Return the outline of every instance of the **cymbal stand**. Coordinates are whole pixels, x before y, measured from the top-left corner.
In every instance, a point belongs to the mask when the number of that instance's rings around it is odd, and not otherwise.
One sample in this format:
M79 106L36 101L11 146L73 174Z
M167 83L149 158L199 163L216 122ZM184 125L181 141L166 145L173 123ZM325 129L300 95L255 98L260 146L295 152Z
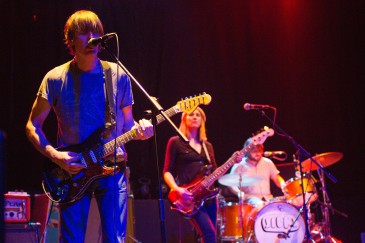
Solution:
M323 232L324 238L326 243L329 242L330 242L331 238L332 238L330 234L330 220L329 211L327 205L331 206L330 200L327 192L326 187L325 179L323 173L323 171L318 171L317 169L317 172L319 176L322 188L323 198L323 205L321 205L322 216L323 228Z

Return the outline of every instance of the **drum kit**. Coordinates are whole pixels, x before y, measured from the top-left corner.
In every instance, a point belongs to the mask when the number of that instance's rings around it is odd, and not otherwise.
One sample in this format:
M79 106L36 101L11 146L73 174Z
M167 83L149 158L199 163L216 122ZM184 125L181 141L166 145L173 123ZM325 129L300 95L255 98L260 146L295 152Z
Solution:
M328 209L333 209L330 205L329 199L326 188L323 171L320 171L318 166L309 159L302 161L302 176L298 175L286 181L284 189L284 196L280 196L266 202L261 206L254 206L250 204L244 203L241 197L238 198L238 202L226 202L223 196L219 195L218 234L218 238L220 242L250 242L266 243L277 242L286 243L293 242L297 243L304 242L323 242L340 243L340 241L330 235L330 222ZM231 186L243 187L252 185L263 178L253 176L249 176L242 174L228 174L223 176L218 180L220 184L230 187ZM335 163L342 159L342 153L336 152L328 152L313 157L322 167L326 167ZM317 201L321 206L322 221L318 222L314 222L309 211L310 205ZM311 173L317 169L321 190L317 190L316 185L318 181ZM322 191L323 202L318 201L320 191ZM310 238L308 236L306 232L310 232ZM305 212L307 212L308 217L305 217ZM303 209L305 204L306 210ZM305 228L308 227L309 231Z

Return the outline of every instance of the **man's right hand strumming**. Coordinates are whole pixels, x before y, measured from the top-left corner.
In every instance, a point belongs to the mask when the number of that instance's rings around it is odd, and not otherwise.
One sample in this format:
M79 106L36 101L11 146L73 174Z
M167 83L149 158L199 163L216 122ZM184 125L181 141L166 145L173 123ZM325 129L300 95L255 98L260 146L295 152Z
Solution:
M51 160L59 166L64 170L71 174L76 174L80 172L81 170L85 168L84 165L83 165L79 163L80 157L81 156L77 153L69 151L61 151L53 150L51 154Z

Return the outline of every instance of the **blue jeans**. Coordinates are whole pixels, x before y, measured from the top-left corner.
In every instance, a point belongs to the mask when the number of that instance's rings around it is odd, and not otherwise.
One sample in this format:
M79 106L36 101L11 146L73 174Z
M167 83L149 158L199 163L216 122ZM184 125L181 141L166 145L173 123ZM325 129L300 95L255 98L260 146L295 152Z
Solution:
M195 228L199 233L204 243L215 243L217 242L216 231L217 213L218 205L217 198L212 198L214 199L207 200L194 217L190 220L191 222Z
M71 204L60 205L60 231L59 241L67 243L84 243L90 205L93 193L97 203L101 221L102 233L103 242L107 243L124 242L126 235L127 213L127 185L124 173L119 173L114 176L109 176L98 179L91 184L83 197L75 203Z

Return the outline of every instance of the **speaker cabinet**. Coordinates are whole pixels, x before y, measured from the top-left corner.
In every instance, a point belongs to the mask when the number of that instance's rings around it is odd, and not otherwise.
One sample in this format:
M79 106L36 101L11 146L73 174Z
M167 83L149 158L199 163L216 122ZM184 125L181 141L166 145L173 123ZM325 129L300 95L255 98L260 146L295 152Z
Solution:
M141 242L158 243L162 242L161 223L159 213L159 205L158 200L136 200L132 198L129 198L127 233L126 243L139 243ZM179 213L170 209L170 203L166 200L164 200L165 222L165 235L167 243L174 243L178 242L183 243L187 243L196 242L196 238L197 234L190 222L182 217ZM100 223L100 217L98 212L96 200L92 199L89 215L88 225L85 237L85 242L92 243L98 243L102 242L101 228ZM58 237L58 233L55 227L53 231L49 228L47 228L46 243L52 243L56 241ZM58 215L55 216L55 212L51 215L51 219L53 218L57 219Z
M128 216L127 235L126 242L135 243L143 242L156 243L162 242L161 223L159 213L159 205L158 200L137 200L130 198L129 201ZM188 220L184 219L180 214L170 209L170 203L166 200L164 200L165 222L165 235L167 243L174 243L178 242L183 243L187 243L196 242L196 233L193 227ZM101 235L100 221L95 200L91 205L87 232L85 242L96 243L101 242Z
M0 130L0 216L1 214L0 221L0 242L4 242L5 235L3 230L1 229L4 229L4 195L4 191L5 185L4 187L6 171L5 170L5 134L4 132Z
M157 243L162 242L161 223L159 212L159 204L158 200L135 200L135 234L137 242L146 242ZM165 224L165 234L167 243L174 243L178 242L183 243L187 243L196 242L196 232L193 227L188 220L184 219L179 213L170 209L170 203L166 200L164 200Z
M30 224L24 223L26 224L6 224L5 229L5 243L14 243L18 242L25 243L38 243L40 239L41 235L40 228L40 224Z

